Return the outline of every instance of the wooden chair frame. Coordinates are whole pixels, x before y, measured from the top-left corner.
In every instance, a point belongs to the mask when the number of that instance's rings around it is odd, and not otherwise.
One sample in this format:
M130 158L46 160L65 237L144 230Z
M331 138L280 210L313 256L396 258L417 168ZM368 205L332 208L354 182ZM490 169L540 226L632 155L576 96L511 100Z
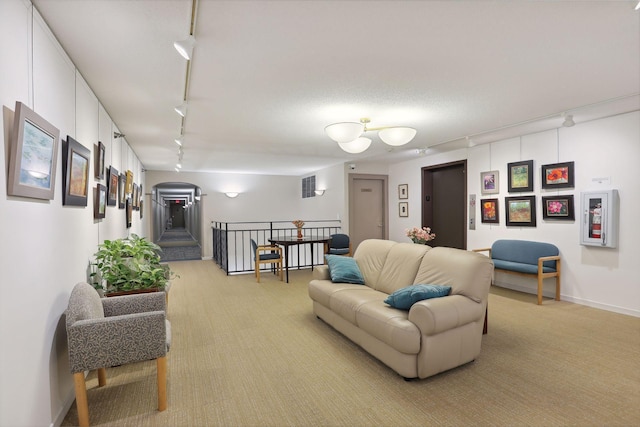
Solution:
M260 264L275 264L276 269L279 273L280 280L283 281L283 258L282 249L280 246L272 245L257 245L255 253L255 272L254 274L257 279L257 283L260 283ZM261 260L259 256L263 253L272 253L275 252L279 253L279 258L275 259L267 259Z

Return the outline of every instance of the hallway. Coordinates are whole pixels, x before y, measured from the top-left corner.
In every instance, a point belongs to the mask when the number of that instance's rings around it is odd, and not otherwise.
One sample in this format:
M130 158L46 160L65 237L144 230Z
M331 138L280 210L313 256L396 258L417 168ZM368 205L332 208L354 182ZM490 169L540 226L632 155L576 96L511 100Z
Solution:
M172 228L164 231L157 243L162 249L161 258L161 262L189 260L201 260L201 247L193 236L184 228Z

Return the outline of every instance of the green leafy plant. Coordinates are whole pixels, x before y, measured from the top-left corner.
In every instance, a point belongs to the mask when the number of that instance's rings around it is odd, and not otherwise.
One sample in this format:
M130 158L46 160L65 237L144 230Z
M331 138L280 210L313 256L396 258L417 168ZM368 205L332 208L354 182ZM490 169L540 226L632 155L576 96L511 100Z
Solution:
M103 288L107 294L115 292L156 288L164 289L172 278L177 277L170 269L168 265L160 263L160 257L161 247L132 233L129 238L106 240L98 246L98 250L95 254L95 269L90 274L92 285L98 289Z

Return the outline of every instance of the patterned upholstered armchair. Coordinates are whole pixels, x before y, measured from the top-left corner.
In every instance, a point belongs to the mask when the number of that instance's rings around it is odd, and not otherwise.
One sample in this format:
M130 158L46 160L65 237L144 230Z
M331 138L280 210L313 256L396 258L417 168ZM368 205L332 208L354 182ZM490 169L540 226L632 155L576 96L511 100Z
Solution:
M76 399L80 426L89 426L88 405L84 372L97 369L99 387L106 384L106 368L134 362L157 359L158 411L164 411L167 406L166 396L167 354L170 343L170 325L166 317L166 300L164 292L157 292L105 298L101 298L93 287L86 283L78 283L72 291L66 313L66 324L71 372L74 376Z

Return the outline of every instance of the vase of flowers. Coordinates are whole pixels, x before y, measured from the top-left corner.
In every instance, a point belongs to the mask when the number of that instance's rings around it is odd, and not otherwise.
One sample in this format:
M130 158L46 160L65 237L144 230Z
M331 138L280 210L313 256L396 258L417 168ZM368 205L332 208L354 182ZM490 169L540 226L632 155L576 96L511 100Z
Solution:
M415 227L406 230L406 234L414 243L419 244L426 244L432 240L436 238L436 234L431 232L431 228L427 227L417 228L419 227Z
M297 229L297 237L298 239L302 239L303 238L302 229L305 223L301 220L294 220L292 222Z

